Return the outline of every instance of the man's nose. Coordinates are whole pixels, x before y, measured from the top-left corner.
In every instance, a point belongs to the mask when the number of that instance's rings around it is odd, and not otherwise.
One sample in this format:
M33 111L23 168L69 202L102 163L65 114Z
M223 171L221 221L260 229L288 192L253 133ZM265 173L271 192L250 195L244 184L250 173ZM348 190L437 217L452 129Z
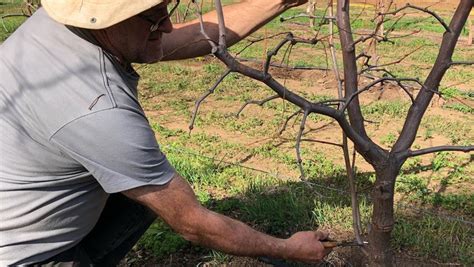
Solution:
M172 22L171 21L169 17L168 17L162 21L159 25L158 29L157 30L161 32L168 33L172 32L173 28Z

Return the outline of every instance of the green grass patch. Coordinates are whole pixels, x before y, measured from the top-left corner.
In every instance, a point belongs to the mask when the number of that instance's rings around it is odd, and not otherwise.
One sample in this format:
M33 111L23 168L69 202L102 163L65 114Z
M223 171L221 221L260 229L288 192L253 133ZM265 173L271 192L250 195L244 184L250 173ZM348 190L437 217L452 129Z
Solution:
M153 223L140 239L137 245L139 249L140 248L145 249L151 251L154 256L158 258L166 257L171 254L179 251L186 248L187 250L192 249L191 243L187 241L177 234L168 226L162 221L158 220L157 222Z
M467 145L474 140L474 137L472 129L472 124L467 123L463 121L453 120L448 120L444 119L440 116L434 115L425 115L421 122L421 126L432 133L435 133L446 136L450 139L453 144Z
M405 102L398 100L393 101L377 101L372 103L368 105L364 105L361 107L363 114L367 115L370 117L378 118L382 116L387 116L393 118L399 118L405 116L410 106L410 102Z
M467 114L474 114L474 108L471 107L461 103L452 103L444 105L443 104L443 108L449 109L461 112Z
M0 42L3 42L26 20L26 17L22 16L16 16L14 17L8 17L1 20L0 21ZM0 12L0 17L4 15L6 15L1 13Z
M413 256L421 257L427 261L432 260L434 255L437 261L446 262L446 263L459 262L466 266L472 266L474 263L474 242L471 241L474 234L472 226L466 225L462 223L454 221L450 221L436 216L425 214L417 216L411 216L399 211L395 214L397 219L392 236L392 244L395 249L399 251L408 252Z

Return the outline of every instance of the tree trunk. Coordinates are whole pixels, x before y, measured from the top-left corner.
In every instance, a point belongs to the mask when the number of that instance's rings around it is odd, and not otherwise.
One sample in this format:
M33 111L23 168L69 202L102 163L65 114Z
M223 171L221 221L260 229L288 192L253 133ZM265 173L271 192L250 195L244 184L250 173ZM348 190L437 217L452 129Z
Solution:
M394 226L394 187L396 178L400 170L401 164L393 159L389 159L379 166L375 166L376 174L376 180L374 188L372 192L373 204L373 210L371 226L369 232L369 241L370 253L369 258L370 266L394 266L394 259L390 244L391 233Z

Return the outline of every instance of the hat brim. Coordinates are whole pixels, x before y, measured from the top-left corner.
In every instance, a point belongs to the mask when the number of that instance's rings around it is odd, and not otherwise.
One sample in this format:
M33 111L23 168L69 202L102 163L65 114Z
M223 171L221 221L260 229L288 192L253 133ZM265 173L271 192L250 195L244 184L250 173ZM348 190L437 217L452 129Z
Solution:
M50 17L62 24L89 29L101 29L109 27L144 11L165 1L162 0L102 0L104 1L96 0L41 0L42 5Z

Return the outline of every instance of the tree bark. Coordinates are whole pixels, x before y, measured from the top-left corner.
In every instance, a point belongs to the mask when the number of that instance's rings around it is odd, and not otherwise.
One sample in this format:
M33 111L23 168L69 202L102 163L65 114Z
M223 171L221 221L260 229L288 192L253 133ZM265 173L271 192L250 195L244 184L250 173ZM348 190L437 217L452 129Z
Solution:
M400 170L402 163L391 157L382 164L378 166L374 166L376 174L376 181L372 192L373 204L374 202L371 226L369 232L369 239L370 255L369 262L370 266L394 266L394 259L390 244L391 233L394 226L394 187L396 178Z
M372 192L373 202L374 204L372 216L372 222L369 234L369 241L370 251L369 266L393 266L394 262L393 256L393 252L390 248L390 237L394 226L393 201L395 180L399 171L395 169L387 162L387 165L379 167L375 170L376 176L375 186Z

